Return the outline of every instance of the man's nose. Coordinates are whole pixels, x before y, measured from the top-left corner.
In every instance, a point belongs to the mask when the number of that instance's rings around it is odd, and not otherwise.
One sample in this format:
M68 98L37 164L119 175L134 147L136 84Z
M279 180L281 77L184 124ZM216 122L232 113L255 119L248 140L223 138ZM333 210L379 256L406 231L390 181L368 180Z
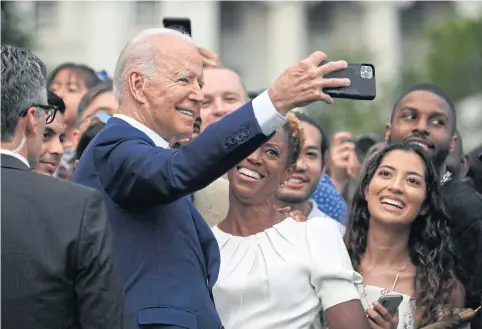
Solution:
M303 172L307 170L307 167L305 162L302 158L301 155L300 158L297 160L296 165L295 171L299 172Z
M426 120L418 120L414 128L413 127L413 131L415 131L419 132L423 134L428 134L428 127L426 122L424 121Z
M64 152L64 148L63 143L60 142L60 140L55 140L54 142L53 140L50 149L50 153L55 154L61 156L62 156Z
M200 87L201 86L196 85L188 97L191 101L194 101L200 104L203 102L204 102L204 96Z

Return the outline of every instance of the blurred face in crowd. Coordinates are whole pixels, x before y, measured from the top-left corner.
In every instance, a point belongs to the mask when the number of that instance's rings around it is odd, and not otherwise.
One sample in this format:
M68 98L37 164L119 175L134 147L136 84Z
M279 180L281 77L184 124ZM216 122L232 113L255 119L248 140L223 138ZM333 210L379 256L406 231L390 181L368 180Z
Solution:
M156 64L156 76L152 78L146 78L139 72L133 69L128 72L128 85L132 96L142 108L141 116L148 126L170 143L192 136L195 119L200 116L200 109L204 99L201 89L204 83L203 76L203 60L197 48L179 37L170 35L161 36L151 37L150 41L157 50L155 57Z
M64 102L66 107L64 117L65 124L70 127L76 126L77 114L77 110L81 97L87 92L87 88L82 78L71 69L63 69L57 73L57 74L53 79L49 89L60 97Z
M320 131L314 126L305 122L301 122L300 126L303 131L304 138L304 142L294 170L286 182L284 187L279 187L276 192L276 197L283 202L292 203L299 203L307 201L316 188L323 172L323 168L321 148L321 141L322 137Z
M403 227L410 226L420 213L426 197L425 168L424 163L417 153L401 150L394 150L386 154L365 191L365 198L367 202L370 215L370 221L375 221L390 225L397 225Z
M97 112L101 111L113 115L117 109L118 104L116 100L112 91L109 91L102 93L95 97L85 110L81 113L79 128L78 126L80 136L84 133L91 124L94 117Z
M204 100L201 111L202 124L201 131L211 124L216 122L226 115L234 111L247 102L246 94L240 78L236 73L229 69L225 68L211 68L213 67L204 69L205 86L203 87Z
M272 196L274 192L287 177L288 147L287 143L288 137L286 133L283 129L278 129L273 138L260 147L237 166L228 172L228 177L230 184L230 189L237 200L244 204L251 204L262 203Z
M56 169L64 152L63 142L64 144L65 133L64 116L61 112L57 112L54 121L51 123L46 125L43 135L43 142L41 148L41 152L38 165L35 171L39 173L52 176Z
M432 161L438 170L445 161L449 153L453 151L456 139L453 137L454 129L454 114L445 100L441 97L429 91L418 90L409 93L400 100L393 113L391 124L387 126L386 139L391 142L395 142L406 141L412 144L416 144L424 150Z

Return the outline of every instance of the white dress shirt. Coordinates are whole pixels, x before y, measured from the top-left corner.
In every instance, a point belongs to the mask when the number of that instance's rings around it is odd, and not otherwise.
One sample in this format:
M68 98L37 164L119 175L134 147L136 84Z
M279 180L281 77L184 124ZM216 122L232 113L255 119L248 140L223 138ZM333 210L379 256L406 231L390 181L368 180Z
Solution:
M219 277L213 288L213 294L217 311L226 329L308 329L321 327L319 313L322 308L326 309L347 301L361 299L354 283L361 283L361 276L354 271L346 248L339 233L339 227L334 222L326 220L310 220L303 222L296 222L291 217L264 231L247 237L236 236L223 232L216 225L212 229L220 247L221 261Z
M252 100L253 111L256 119L263 133L267 136L269 136L277 130L285 125L287 121L286 118L277 112L269 97L267 90ZM150 128L130 117L122 114L115 114L114 117L121 119L128 123L132 126L143 132L153 141L156 146L167 149L169 147L169 143Z

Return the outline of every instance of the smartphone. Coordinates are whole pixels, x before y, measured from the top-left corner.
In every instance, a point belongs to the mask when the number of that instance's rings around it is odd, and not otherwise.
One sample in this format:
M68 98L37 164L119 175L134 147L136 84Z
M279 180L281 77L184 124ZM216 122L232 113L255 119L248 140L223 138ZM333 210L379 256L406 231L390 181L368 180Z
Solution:
M180 31L189 35L192 36L191 26L191 22L190 19L186 18L164 18L163 20L163 24L165 28L168 28Z
M378 303L379 303L385 308L386 308L389 313L393 316L403 300L403 296L399 294L382 296L378 299Z
M376 82L375 67L373 64L365 63L348 63L348 68L331 73L324 76L324 78L348 78L351 82L350 86L337 88L324 88L322 91L334 98L338 98L360 100L373 100L376 96ZM327 63L325 60L319 66Z

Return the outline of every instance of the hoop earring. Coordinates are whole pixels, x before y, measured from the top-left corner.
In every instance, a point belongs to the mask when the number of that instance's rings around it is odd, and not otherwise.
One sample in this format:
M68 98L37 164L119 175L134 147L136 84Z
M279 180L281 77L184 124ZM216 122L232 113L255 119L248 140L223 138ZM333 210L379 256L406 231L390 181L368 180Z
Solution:
M281 188L284 188L285 187L285 183L283 182L280 184Z

